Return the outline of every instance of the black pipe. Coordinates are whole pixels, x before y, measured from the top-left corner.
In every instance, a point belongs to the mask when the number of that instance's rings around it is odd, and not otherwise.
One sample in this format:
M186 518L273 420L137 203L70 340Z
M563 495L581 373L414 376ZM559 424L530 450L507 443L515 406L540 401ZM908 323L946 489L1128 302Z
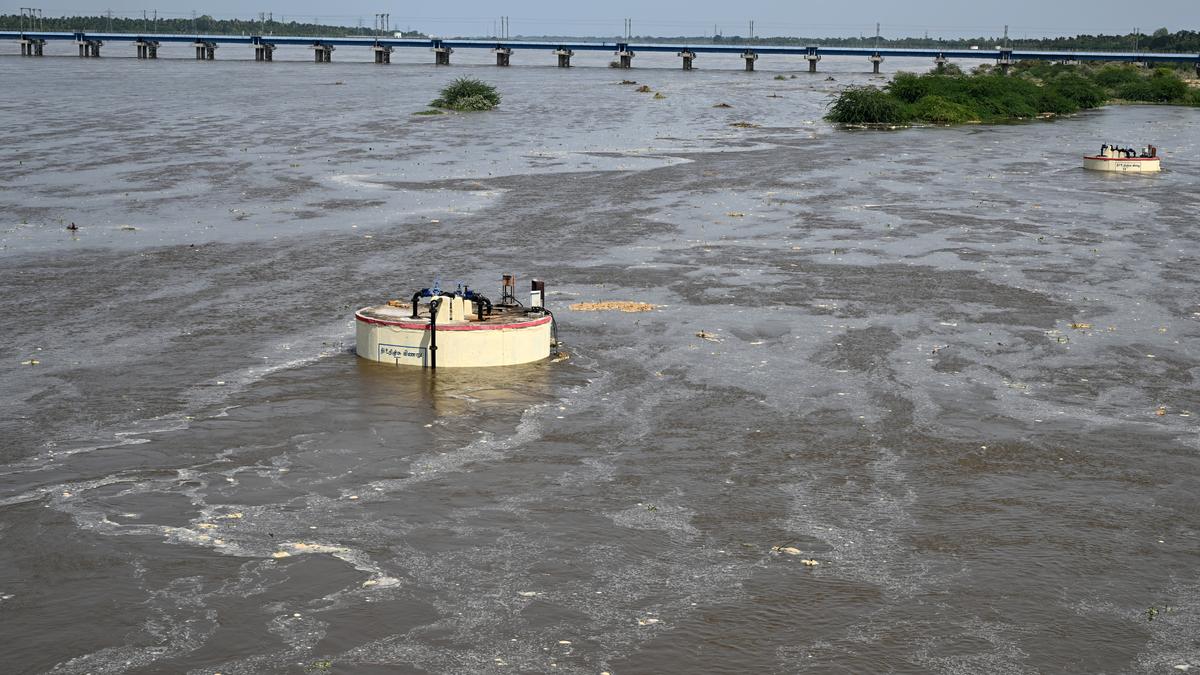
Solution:
M424 289L415 293L414 294L412 300L412 313L411 318L414 319L418 318L418 304L419 300L422 296L428 292L428 289Z
M440 297L433 299L430 303L430 309L431 313L430 320L430 365L431 369L436 369L437 365L436 323L438 311L442 301Z

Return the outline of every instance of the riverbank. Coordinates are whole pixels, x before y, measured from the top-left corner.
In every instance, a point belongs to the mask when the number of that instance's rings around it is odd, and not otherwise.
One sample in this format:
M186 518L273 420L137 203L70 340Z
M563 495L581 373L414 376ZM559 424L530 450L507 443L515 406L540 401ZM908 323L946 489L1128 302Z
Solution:
M831 104L826 119L839 124L901 126L920 123L948 125L974 123L999 123L1070 114L1116 102L1200 106L1200 89L1168 68L1144 69L1131 65L1081 65L1021 62L1011 75L1000 74L989 66L981 66L967 75L952 66L946 72L925 74L899 73L882 89L870 86L846 88Z

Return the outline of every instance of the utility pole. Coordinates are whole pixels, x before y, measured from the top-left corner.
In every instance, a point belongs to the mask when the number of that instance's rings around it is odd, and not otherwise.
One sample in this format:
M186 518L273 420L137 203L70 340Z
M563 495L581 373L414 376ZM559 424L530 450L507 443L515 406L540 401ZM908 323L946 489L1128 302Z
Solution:
M750 20L749 23L749 36L752 40L754 38L755 34L754 24L754 20Z
M1136 26L1134 30L1135 36L1135 45L1134 50L1135 54L1139 52L1140 34L1140 28Z
M108 32L112 33L112 25L113 13L111 9L107 9L107 18Z
M1007 48L1011 46L1009 39L1009 26L1005 24L1004 29L1004 40L1003 45Z
M880 37L880 23L877 23L876 26L875 44L875 48L877 51L879 47Z

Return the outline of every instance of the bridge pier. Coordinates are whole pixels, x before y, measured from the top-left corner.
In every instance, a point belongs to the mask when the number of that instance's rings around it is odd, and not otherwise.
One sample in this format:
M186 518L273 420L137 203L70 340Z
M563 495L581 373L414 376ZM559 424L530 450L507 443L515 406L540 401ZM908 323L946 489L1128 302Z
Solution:
M274 44L258 42L253 45L255 53L255 61L273 61L273 53L276 48Z
M935 68L936 72L941 73L945 72L945 67L949 60L944 54L939 53L934 59Z
M752 51L746 50L741 55L745 63L745 72L754 72L755 68L755 63L758 59L758 55Z
M635 53L629 49L627 44L619 43L615 54L618 58L617 64L620 69L630 69L632 66L632 59L635 55Z
M1003 75L1007 75L1013 63L1012 56L1012 52L1011 48L1002 48L999 53L1000 54L997 60L997 65Z
M330 63L332 53L336 48L332 45L318 42L313 44L312 48L314 51L314 63Z
M873 74L879 74L881 63L885 60L882 56L876 53L869 57L869 61L871 62L873 70Z
M374 62L377 64L390 64L391 55L393 51L393 47L385 45L377 44L372 47L374 55Z
M44 56L43 51L45 40L40 38L31 38L21 37L20 42L22 56Z
M199 40L193 43L196 51L196 60L215 60L215 51L217 47L215 42Z
M806 54L804 58L808 61L809 71L807 72L813 73L817 73L817 65L821 58L820 54Z
M159 46L159 42L151 40L145 40L139 38L135 44L137 56L138 59L157 59L157 50Z
M558 68L571 68L571 58L574 54L573 50L559 47L554 53L557 57Z
M79 56L86 58L96 58L100 57L100 48L103 44L103 41L92 39L80 39L76 41L79 48Z
M493 50L496 60L496 65L499 67L506 67L510 66L510 60L513 50L510 48L502 47L498 47Z
M682 58L682 70L689 71L693 70L693 63L696 57L696 53L689 50L683 50L676 55Z
M443 46L439 45L431 48L435 55L435 65L442 66L442 65L449 66L450 64L450 56L453 52L452 48Z

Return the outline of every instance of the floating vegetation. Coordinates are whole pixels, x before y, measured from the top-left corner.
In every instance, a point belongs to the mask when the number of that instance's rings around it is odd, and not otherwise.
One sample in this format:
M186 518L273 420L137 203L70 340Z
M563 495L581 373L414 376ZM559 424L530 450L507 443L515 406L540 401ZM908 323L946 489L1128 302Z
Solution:
M631 80L623 80L618 84L625 85L634 85L639 84L635 81Z
M653 90L647 85L643 85L637 88L636 90L637 92L642 93L649 93Z
M431 116L442 115L446 113L442 110L434 109L429 109L415 112L412 114L422 116Z
M772 79L777 80L787 80L788 78L787 76L780 74L781 75L777 75Z
M729 124L731 127L740 128L760 128L760 125L753 123L744 121L740 121Z
M660 92L656 92L654 96L655 99L665 99L666 97L665 95Z
M455 80L441 90L439 97L430 103L431 107L462 111L483 111L490 110L500 104L501 98L495 87L475 78L462 77Z
M727 103L722 102L714 105L713 108L717 108L728 109L733 108L733 106Z
M610 311L633 312L646 312L654 310L657 306L649 303L630 301L601 301L597 302L585 302L572 304L568 307L574 311Z

